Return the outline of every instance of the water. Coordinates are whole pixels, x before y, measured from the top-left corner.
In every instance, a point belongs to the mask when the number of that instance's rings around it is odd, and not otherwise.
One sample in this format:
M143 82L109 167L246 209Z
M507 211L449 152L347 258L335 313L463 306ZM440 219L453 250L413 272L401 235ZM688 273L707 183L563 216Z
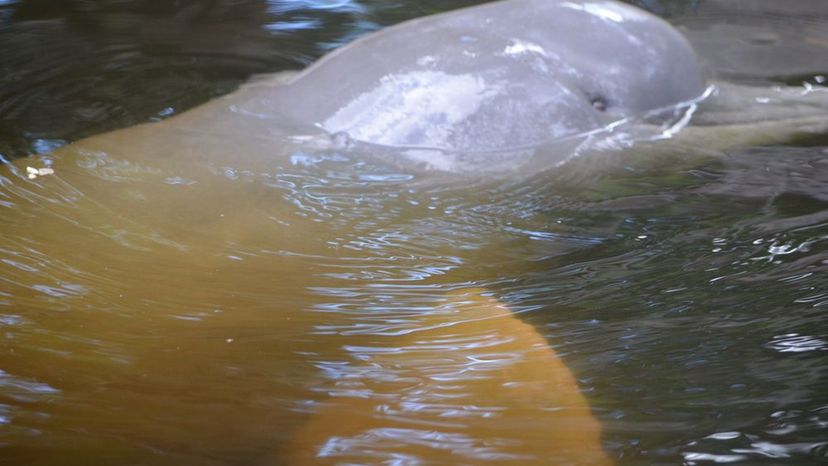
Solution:
M139 127L95 140L95 146L17 160L0 168L0 232L0 464L302 465L313 452L328 455L317 462L470 463L603 464L602 450L616 464L820 464L828 455L828 279L828 156L824 139L771 147L741 147L723 152L673 145L649 152L615 151L584 157L558 169L497 180L470 177L458 180L331 150L298 152L285 159L272 159L273 141L194 132L151 132ZM450 6L424 2L397 5L344 2L242 2L232 8L219 2L189 14L153 9L138 2L49 10L34 1L0 3L5 71L2 101L0 151L7 159L54 148L92 132L175 115L187 106L230 89L248 74L305 63L332 45L374 27ZM148 33L159 49L137 41L128 24L171 20L173 13L192 28L171 39ZM207 24L247 31L227 52L205 54ZM692 3L647 3L688 22L716 20ZM733 79L766 82L787 73L748 74L732 59L721 73ZM69 36L100 52L87 63L72 61ZM22 40L42 28L59 26L66 35L42 44ZM817 85L824 71L786 63L799 80ZM55 169L30 179L25 167ZM41 81L27 79L48 68L55 74ZM743 19L759 35L763 23ZM232 10L234 21L215 21ZM792 6L790 25L801 18Z

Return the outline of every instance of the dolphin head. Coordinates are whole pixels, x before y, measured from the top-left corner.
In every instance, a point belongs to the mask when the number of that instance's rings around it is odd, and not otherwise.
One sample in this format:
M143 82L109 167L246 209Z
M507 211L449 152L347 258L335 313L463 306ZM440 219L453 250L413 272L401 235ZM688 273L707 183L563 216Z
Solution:
M614 121L672 105L699 96L705 87L694 51L680 33L656 16L617 1L506 0L414 20L381 30L329 54L299 75L275 100L262 99L254 103L271 110L277 108L293 120L316 125L331 134L347 134L351 140L387 147L417 147L456 151L492 151L537 144L602 128Z

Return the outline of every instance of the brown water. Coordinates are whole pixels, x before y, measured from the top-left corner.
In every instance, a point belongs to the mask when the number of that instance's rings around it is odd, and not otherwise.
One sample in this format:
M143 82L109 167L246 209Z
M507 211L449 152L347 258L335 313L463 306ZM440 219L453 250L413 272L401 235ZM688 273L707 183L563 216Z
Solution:
M828 157L825 144L748 147L723 153L669 146L655 154L599 153L544 174L517 174L507 181L452 179L335 151L300 151L278 158L271 140L146 125L0 166L0 464L143 464L162 465L506 463L565 464L820 464L828 454L828 278ZM122 63L134 76L100 77L98 67L114 63L108 51L84 73L24 84L5 74L23 92L17 100L4 93L1 138L7 158L51 148L105 126L176 114L189 86L202 86L202 98L232 86L246 72L281 61L300 62L352 34L440 7L422 2L408 6L347 2L247 2L248 16L217 2L185 24L240 24L258 39L228 43L227 55L205 63L198 34L165 42L183 47L166 54L140 43ZM27 46L21 35L55 23L29 22L24 15L48 14L37 2L0 2L8 18L0 34L17 58L66 46L66 40ZM101 18L170 18L174 13L102 3L104 9L48 12L68 30ZM252 55L257 65L203 84L230 56L244 64ZM92 113L84 102L102 102L94 78L111 85L112 105ZM106 28L91 28L77 41L92 46L115 37ZM67 120L42 100L73 104ZM25 167L51 167L56 173L29 178ZM34 75L47 58L14 68ZM148 71L143 88L126 93L142 71ZM662 4L674 12L694 11L689 3ZM817 86L822 75L815 69L802 78ZM81 70L59 60L54 68ZM169 105L152 100L170 92Z

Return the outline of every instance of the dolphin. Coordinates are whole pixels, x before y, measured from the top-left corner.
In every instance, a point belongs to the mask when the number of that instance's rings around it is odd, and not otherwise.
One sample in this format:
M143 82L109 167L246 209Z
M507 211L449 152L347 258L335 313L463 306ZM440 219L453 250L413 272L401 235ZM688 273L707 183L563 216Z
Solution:
M319 283L314 271L297 266L301 254L316 254L342 233L304 212L302 201L264 186L268 183L291 185L272 174L279 164L303 164L344 152L461 178L469 171L517 177L524 167L552 167L589 148L599 151L632 142L637 149L684 143L716 148L783 141L797 133L828 130L823 96L794 89L770 89L717 84L712 89L691 45L663 19L613 0L505 0L405 22L377 32L334 51L304 71L261 78L231 94L161 122L136 126L80 140L40 159L49 166L39 168L35 159L22 159L0 167L0 199L4 208L4 235L27 238L26 247L70 266L87 263L87 254L114 243L122 254L110 254L108 263L116 277L139 277L147 270L168 275L176 290L146 290L139 281L99 297L101 302L120 303L121 294L143 296L148 302L170 292L183 302L217 301L231 307L235 302L202 286L216 281L215 270L238 275L263 273L289 278L284 294ZM389 461L410 455L438 463L486 460L546 464L554 457L567 464L612 464L600 445L601 426L593 416L575 378L540 333L485 290L473 288L447 293L444 312L423 312L420 332L403 335L388 351L372 355L365 372L380 375L368 381L375 398L340 396L323 399L282 448L278 459L289 463L361 461L354 453L383 445ZM214 252L227 244L294 253L276 260L252 258L229 265ZM490 416L463 418L447 401L456 398ZM438 365L421 357L438 344L454 348ZM381 373L400 367L412 385L407 391ZM19 290L27 307L49 307L36 291ZM530 422L528 432L511 432L496 423L501 419ZM486 335L493 343L487 355L463 336ZM435 420L447 422L446 433L417 427L434 425ZM111 436L112 424L103 423L101 436ZM522 457L521 444L532 445L528 457ZM188 246L191 237L199 238L201 247ZM457 373L471 373L475 377L450 377Z
M411 20L368 35L334 51L301 72L289 72L258 79L234 93L166 121L166 126L220 134L264 134L288 147L298 140L305 147L345 149L358 154L439 171L504 173L522 167L534 170L557 166L585 151L605 146L606 140L632 142L669 139L716 148L781 142L799 133L820 133L828 128L824 111L828 106L828 94L804 95L801 88L772 88L710 82L693 47L679 31L661 18L616 0L504 0Z
M702 97L707 87L693 51L687 40L665 21L639 9L616 1L508 0L476 6L409 21L369 35L331 53L295 76L255 83L220 104L229 112L265 119L302 134L322 134L360 154L381 153L385 158L403 157L432 169L457 171L495 167L494 159L503 159L505 165L514 167L527 149L548 146L601 129L622 120Z
M488 151L535 144L592 130L621 119L696 98L706 89L694 52L684 37L666 22L639 9L615 1L511 0L491 3L414 20L371 34L326 56L279 88L256 91L234 106L240 111L272 115L316 126L330 134L344 134L354 141L390 147L407 146L437 148L452 151Z

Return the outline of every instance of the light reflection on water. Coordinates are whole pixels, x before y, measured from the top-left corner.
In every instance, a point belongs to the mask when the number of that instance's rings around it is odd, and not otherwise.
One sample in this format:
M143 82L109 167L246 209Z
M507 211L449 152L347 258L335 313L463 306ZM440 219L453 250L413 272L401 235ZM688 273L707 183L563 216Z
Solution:
M682 154L660 154L660 158L589 165L505 181L448 180L333 152L297 153L287 160L236 157L235 142L210 134L174 135L181 145L203 149L144 160L117 149L34 157L0 167L0 233L0 463L31 464L145 463L150 464L278 464L291 458L285 450L298 437L322 446L318 453L333 460L414 462L422 453L470 462L527 460L542 451L549 419L584 421L577 401L548 398L568 381L549 382L567 373L541 357L550 346L571 370L603 429L603 447L618 464L813 464L826 458L828 415L826 348L828 167L823 147L756 148L687 161ZM293 2L301 7L363 15L367 10L354 2ZM27 179L25 166L54 166L56 174ZM33 142L34 152L48 153L59 143L44 137ZM267 142L247 142L255 154L270 154ZM499 422L492 428L463 429L488 418ZM485 304L494 296L510 309ZM162 156L165 147L141 141ZM340 423L343 433L325 436Z

